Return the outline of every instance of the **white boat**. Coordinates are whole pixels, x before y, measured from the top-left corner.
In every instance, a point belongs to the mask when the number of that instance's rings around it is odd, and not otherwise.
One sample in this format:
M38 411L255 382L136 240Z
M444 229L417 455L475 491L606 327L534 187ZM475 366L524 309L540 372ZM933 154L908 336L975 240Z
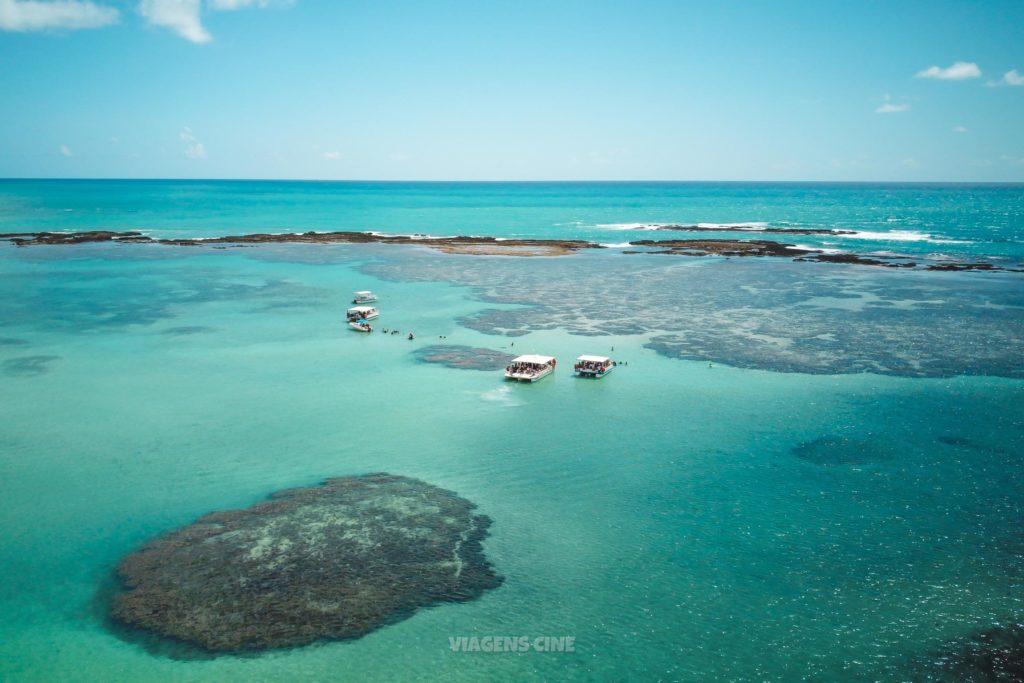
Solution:
M603 377L611 371L616 365L610 358L602 356L582 355L576 359L574 366L574 371L576 376L599 378Z
M352 304L361 304L373 302L376 302L378 299L377 295L371 291L366 290L355 291Z
M373 330L372 326L365 320L358 320L349 322L349 327L354 330L360 332L372 332Z
M347 310L347 318L350 322L360 320L370 320L379 316L379 312L376 308L368 306L356 306Z
M557 360L553 357L533 354L520 356L512 360L505 370L505 378L520 381L533 382L553 372Z

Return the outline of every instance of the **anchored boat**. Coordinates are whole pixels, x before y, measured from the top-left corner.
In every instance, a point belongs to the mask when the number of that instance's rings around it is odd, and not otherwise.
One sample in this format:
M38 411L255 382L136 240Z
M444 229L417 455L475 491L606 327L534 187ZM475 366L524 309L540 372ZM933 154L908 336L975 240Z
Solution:
M365 320L359 319L361 320L349 321L349 327L355 331L362 332L372 332L373 330L372 326Z
M354 292L354 297L352 301L353 304L361 304L373 302L376 302L378 299L377 295L371 291L367 290L362 290Z
M576 359L574 366L575 376L597 378L602 378L614 368L616 364L610 358L602 356L582 355Z
M360 320L364 321L373 319L379 316L379 312L376 308L368 306L356 306L347 310L347 318L349 322L352 322Z
M542 378L552 373L557 362L554 357L533 354L520 356L512 360L505 370L505 378L518 381L532 382Z

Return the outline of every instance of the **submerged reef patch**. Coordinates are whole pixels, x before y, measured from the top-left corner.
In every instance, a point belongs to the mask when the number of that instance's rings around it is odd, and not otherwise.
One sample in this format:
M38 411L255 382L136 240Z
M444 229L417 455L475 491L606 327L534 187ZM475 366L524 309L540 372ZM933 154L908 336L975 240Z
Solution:
M122 559L116 571L123 586L110 597L109 614L115 627L129 626L197 648L199 653L242 653L305 645L316 641L357 638L433 604L471 600L502 583L484 557L481 543L492 520L472 512L475 505L454 493L411 478L379 473L362 476L333 478L318 486L280 491L248 508L209 513L191 524L152 541Z
M895 457L894 450L876 442L835 435L830 435L799 444L792 449L793 454L800 459L822 466L862 465L891 460Z
M451 368L479 370L496 370L504 368L514 356L497 350L459 345L447 345L439 344L418 348L412 353L420 362L441 364Z
M173 336L182 336L212 332L215 328L207 326L180 326L168 328L162 331L162 334Z
M927 663L923 665L922 680L935 681L969 681L973 683L1007 683L1024 681L1024 624L1013 624L988 629L948 643L941 651L927 655Z
M4 374L8 376L19 377L35 376L43 374L51 370L51 364L61 359L61 356L51 355L35 355L12 358L3 361L2 366Z

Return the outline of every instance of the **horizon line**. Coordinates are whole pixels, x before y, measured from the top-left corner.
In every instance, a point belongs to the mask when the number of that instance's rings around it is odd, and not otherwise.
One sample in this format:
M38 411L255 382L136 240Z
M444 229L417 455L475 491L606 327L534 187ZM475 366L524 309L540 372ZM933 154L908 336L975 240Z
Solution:
M901 185L1024 185L1024 179L1018 180L882 180L860 179L854 180L800 179L792 180L734 179L729 180L717 179L509 179L386 179L360 178L339 179L317 178L275 178L269 177L247 178L221 177L131 177L101 176L85 177L43 176L21 177L0 177L0 182L17 181L77 181L168 182L275 182L346 183L373 183L388 184L415 183L510 184L551 184L555 183L572 184L768 184L878 184Z

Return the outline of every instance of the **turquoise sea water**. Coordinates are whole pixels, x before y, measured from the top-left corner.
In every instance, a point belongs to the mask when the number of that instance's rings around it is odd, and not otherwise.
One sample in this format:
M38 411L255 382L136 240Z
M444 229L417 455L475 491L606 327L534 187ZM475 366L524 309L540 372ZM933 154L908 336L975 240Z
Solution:
M850 230L854 236L780 235L786 241L840 250L946 256L983 255L1019 264L1024 258L1024 185L976 184L689 183L500 183L208 181L0 180L0 232L69 229L141 230L155 236L207 236L259 232L354 230L412 234L586 239L605 244L619 244L640 238L683 238L694 233L638 230L651 225L739 225L750 228L767 227ZM737 237L736 232L700 233L701 237Z
M941 662L958 638L1024 620L1024 278L1018 273L932 273L771 260L630 256L610 250L558 258L476 257L381 245L292 245L222 250L139 245L16 248L0 242L0 573L0 678L14 680L738 680L950 680ZM484 551L506 582L474 602L436 606L360 639L245 657L181 660L155 654L106 630L96 601L118 559L150 538L213 510L247 506L276 490L374 470L416 477L461 494L494 520ZM0 230L125 229L201 234L297 229L584 237L614 232L598 225L658 222L783 222L922 233L952 244L903 239L900 247L1020 258L1023 202L1020 187L767 186L704 185L536 186L398 185L279 184L231 183L8 182L0 183ZM410 351L437 342L556 355L559 372L535 385L507 385L498 373L454 369L417 362ZM452 653L449 636L575 636L574 653ZM341 318L353 290L367 288L381 294L379 326L416 332L416 337L351 334ZM604 353L627 363L599 382L574 379L568 361L580 353Z

